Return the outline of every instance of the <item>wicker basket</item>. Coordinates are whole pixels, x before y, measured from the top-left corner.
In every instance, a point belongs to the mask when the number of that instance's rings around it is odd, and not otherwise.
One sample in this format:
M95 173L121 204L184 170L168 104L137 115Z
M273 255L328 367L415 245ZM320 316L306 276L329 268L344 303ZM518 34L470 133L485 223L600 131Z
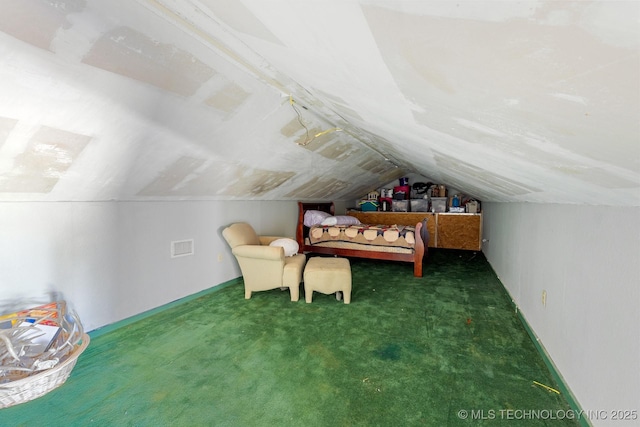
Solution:
M58 301L2 316L0 318L4 324L1 330L0 355L0 380L0 409L26 402L39 397L62 385L68 378L79 357L89 344L90 338L85 332L79 319L74 312L67 312L66 301ZM46 348L38 347L35 340L43 333L38 325L47 325L46 328L59 327L58 331Z
M58 365L52 368L16 381L0 384L0 408L4 408L26 402L42 396L63 384L69 376L76 363L78 358L87 347L90 341L89 335L83 333L81 343L76 345L74 350L67 359Z

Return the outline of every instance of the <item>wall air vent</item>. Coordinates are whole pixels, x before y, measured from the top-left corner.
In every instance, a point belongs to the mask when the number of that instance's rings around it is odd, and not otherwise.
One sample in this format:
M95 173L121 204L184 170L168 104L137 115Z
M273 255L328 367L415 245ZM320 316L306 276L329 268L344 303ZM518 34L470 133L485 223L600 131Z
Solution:
M194 253L194 239L188 239L190 240L172 241L171 244L171 256L172 258L184 256L193 255Z

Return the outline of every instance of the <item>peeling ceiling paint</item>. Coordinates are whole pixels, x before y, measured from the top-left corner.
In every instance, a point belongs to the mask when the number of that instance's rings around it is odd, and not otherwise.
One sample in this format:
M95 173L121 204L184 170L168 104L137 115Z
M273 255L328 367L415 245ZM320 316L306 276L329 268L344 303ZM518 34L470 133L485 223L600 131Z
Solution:
M227 113L231 113L241 106L246 101L250 94L237 85L231 83L218 92L209 97L206 101L206 104Z
M157 42L133 29L119 26L101 37L83 59L84 63L131 78L154 85L162 89L186 96L193 95L203 83L210 79L214 73L213 69L188 53L171 45Z
M18 2L0 2L0 30L41 49L52 50L52 43L58 31L72 26L68 15L82 12L86 4L85 0L46 1L32 0L26 0Z
M15 157L14 163L8 173L0 174L0 192L33 193L49 193L69 169L89 142L91 138L87 136L74 134L60 130L46 127L42 127L29 139L24 151Z
M640 206L640 3L633 1L476 1L472 2L364 0L343 1L247 0L26 0L0 3L0 201L252 199L280 200L355 199L406 174L416 174L486 201L595 204Z

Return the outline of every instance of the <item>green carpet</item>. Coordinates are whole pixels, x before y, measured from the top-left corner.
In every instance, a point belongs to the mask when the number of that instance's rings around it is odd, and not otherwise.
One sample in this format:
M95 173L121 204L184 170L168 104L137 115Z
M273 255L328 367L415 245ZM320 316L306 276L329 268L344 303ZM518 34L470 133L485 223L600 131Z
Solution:
M41 398L0 411L1 426L41 425L52 426L461 426L482 425L554 426L579 425L564 415L571 410L566 398L533 382L560 389L514 311L504 289L481 253L442 251L431 252L423 278L413 278L410 264L352 260L353 289L351 305L336 301L333 295L314 294L313 304L305 304L303 291L299 302L290 302L288 293L278 290L255 293L250 300L244 300L241 279L219 290L179 304L109 332L96 334L65 385Z

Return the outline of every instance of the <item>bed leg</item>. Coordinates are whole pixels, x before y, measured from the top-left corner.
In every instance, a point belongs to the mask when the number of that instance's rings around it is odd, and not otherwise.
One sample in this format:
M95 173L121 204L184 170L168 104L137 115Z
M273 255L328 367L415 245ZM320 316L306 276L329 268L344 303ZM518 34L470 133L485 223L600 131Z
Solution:
M422 260L414 262L414 277L423 277L423 271Z
M423 277L423 260L428 242L423 242L422 237L422 228L426 227L426 223L420 222L416 224L415 231L415 235L416 239L415 243L414 266L414 277Z

